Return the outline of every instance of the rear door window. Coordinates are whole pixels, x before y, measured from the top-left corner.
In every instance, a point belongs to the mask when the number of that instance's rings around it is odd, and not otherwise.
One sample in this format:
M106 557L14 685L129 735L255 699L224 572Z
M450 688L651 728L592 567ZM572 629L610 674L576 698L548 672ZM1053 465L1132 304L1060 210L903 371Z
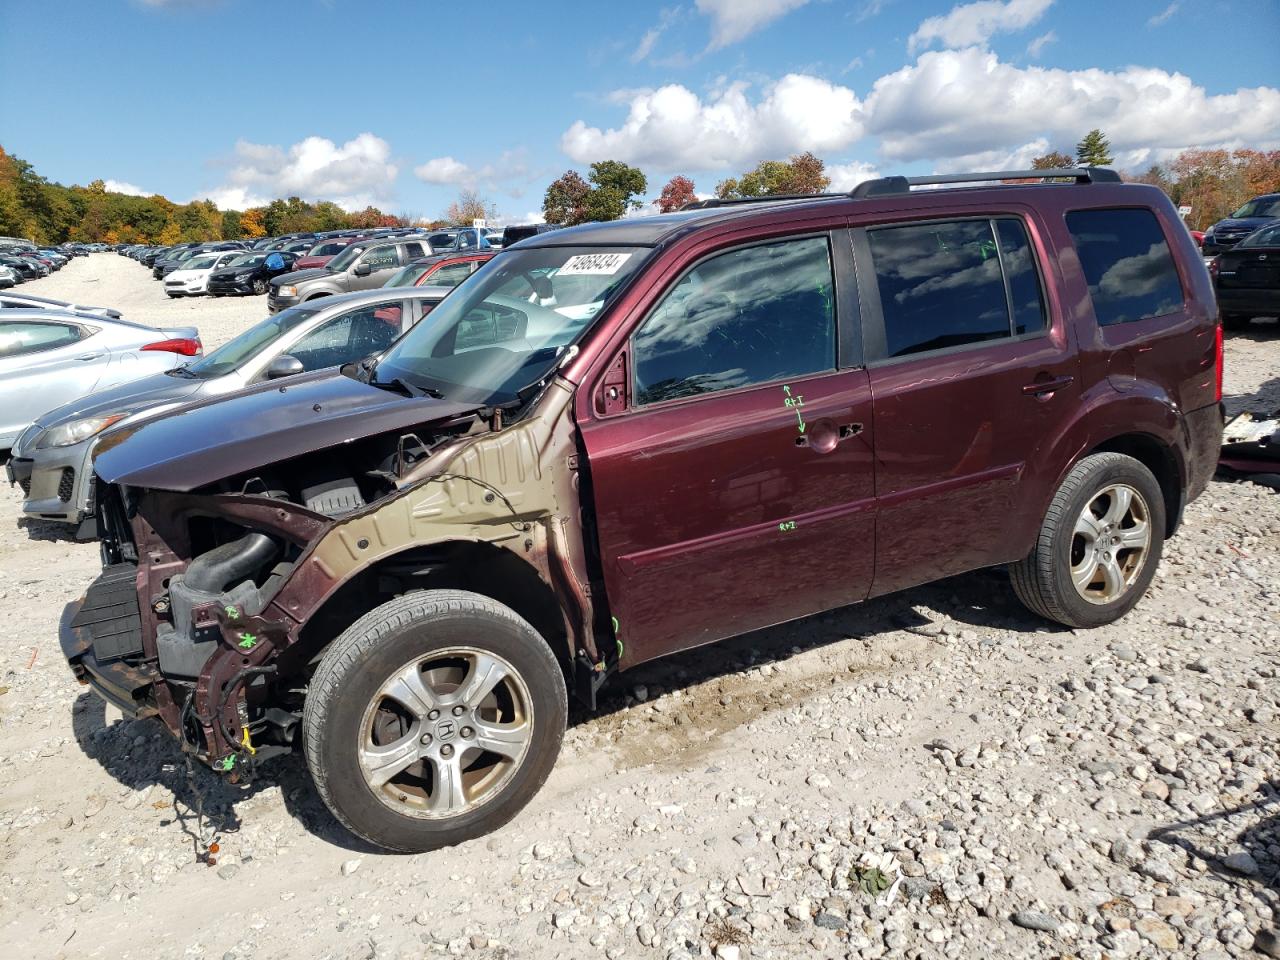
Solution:
M793 239L734 250L706 259L681 277L633 337L636 403L642 405L835 370L835 312L832 264L828 239L824 236Z
M1182 309L1184 302L1179 275L1160 223L1150 210L1134 208L1072 211L1066 214L1066 223L1074 241L1098 323L1103 326L1131 322L1174 313Z
M893 358L1039 333L1046 328L1046 314L1039 275L1023 223L1015 218L927 222L870 229L867 234L884 324L884 357Z
M449 264L442 266L423 280L423 285L455 286L472 273L472 264L468 262Z

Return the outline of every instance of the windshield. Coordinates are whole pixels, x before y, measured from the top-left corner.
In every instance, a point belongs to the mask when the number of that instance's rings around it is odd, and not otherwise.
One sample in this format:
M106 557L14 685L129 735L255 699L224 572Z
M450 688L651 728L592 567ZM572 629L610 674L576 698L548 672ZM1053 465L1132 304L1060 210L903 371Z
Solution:
M251 267L256 266L262 262L265 258L265 254L259 253L238 256L226 265L232 267Z
M383 287L414 286L418 280L431 268L431 264L410 264L400 269L390 277Z
M184 269L195 270L200 270L212 267L215 264L217 257L205 255L191 258L184 263Z
M303 305L287 309L259 323L232 340L185 368L187 374L204 379L216 377L230 373L257 354L264 348L309 319L320 309Z
M1262 217L1280 217L1280 198L1256 198L1251 200L1234 212L1231 216L1235 218Z
M649 253L644 248L548 247L511 251L489 262L465 281L430 314L430 322L419 323L391 347L374 368L371 382L387 384L397 379L420 388L436 390L448 398L488 405L516 401L521 390L547 377L565 351L616 296Z
M172 258L181 262L189 259L203 252L194 248L190 248L182 251Z
M343 271L367 249L367 245L353 244L346 247L325 265L329 269L338 272Z
M1238 247L1251 248L1280 246L1280 224L1275 224L1258 229L1239 243Z

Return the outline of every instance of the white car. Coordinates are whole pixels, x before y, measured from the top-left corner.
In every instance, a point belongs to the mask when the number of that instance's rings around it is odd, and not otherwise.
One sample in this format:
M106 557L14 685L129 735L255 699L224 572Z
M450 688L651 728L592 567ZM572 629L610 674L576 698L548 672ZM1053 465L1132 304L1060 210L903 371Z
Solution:
M16 271L9 267L0 264L0 288L8 288L16 285L19 281Z
M187 261L182 268L169 273L165 278L165 292L170 297L206 294L209 276L215 270L244 255L244 250L237 249L199 254Z

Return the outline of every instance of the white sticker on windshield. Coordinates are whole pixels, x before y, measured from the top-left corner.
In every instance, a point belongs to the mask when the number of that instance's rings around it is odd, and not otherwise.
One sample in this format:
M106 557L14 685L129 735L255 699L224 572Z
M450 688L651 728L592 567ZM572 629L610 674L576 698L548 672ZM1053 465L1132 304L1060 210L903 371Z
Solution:
M632 253L596 253L571 256L557 272L557 276L614 275L630 257Z

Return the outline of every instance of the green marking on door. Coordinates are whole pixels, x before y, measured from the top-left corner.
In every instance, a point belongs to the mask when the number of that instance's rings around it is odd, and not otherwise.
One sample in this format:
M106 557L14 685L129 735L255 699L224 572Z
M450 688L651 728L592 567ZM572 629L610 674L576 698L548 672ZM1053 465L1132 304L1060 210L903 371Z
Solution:
M806 429L806 425L803 419L801 409L804 403L803 395L793 395L792 391L789 385L783 385L784 395L784 405L795 412L797 419L797 424L799 433L804 434Z
M795 520L779 522L778 527L781 532L790 532L796 530L797 526L797 523Z

